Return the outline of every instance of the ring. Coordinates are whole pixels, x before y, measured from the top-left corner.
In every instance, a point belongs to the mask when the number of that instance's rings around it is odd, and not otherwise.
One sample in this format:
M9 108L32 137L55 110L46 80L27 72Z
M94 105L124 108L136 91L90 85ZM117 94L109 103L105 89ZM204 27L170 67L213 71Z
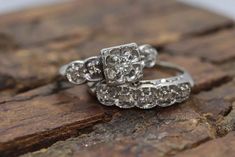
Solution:
M100 103L107 106L111 106L115 105L121 108L128 108L137 107L143 109L148 109L152 108L156 106L164 107L169 106L175 103L179 103L189 98L191 89L194 85L194 81L188 72L183 68L179 66L170 63L164 62L158 62L153 68L166 68L177 71L177 75L172 77L152 80L142 80L138 82L134 83L124 84L116 86L109 86L105 81L97 82L89 82L87 83L91 92L96 95Z
M149 45L143 45L139 46L135 43L131 43L129 44L121 45L113 47L105 48L101 50L101 55L88 58L84 60L79 60L73 61L61 67L59 71L61 75L66 76L69 81L74 84L82 84L86 82L99 82L103 80L110 86L119 85L136 82L142 79L143 75L143 68L145 67L149 68L154 66L156 63L157 54L158 54L156 49Z
M88 86L91 93L95 95L101 104L108 106L117 106L121 108L128 108L137 107L143 109L149 109L157 106L164 107L179 103L189 98L191 91L191 89L194 85L194 81L188 72L183 68L177 65L165 62L156 61L158 53L156 49L149 45L143 45L139 46L135 43L131 43L129 44L121 45L113 47L105 48L101 50L101 55L88 58L84 60L77 60L65 65L60 68L60 74L67 77L68 81L74 84L80 84L87 83ZM177 75L167 78L148 80L142 80L144 67L151 68L165 68L177 71Z

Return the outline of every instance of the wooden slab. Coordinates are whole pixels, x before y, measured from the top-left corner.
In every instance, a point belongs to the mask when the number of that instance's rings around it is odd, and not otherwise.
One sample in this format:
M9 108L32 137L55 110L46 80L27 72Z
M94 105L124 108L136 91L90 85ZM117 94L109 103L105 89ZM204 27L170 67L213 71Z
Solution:
M40 43L46 43L51 40L65 38L79 34L81 29L86 29L92 31L90 32L105 34L112 34L113 38L122 38L122 42L129 40L154 43L156 44L165 43L171 41L175 41L183 35L193 33L193 34L207 31L216 27L223 27L231 23L231 20L212 14L208 12L192 8L171 0L167 1L153 1L142 1L140 0L133 3L129 1L121 0L102 0L98 1L88 0L83 2L77 1L66 4L63 9L60 5L60 7L55 7L32 11L23 12L19 14L14 14L9 17L5 16L1 18L0 27L2 33L12 38L17 44L25 46Z
M184 55L200 57L200 58L216 63L224 63L231 60L231 61L235 59L235 49L234 51L235 46L234 41L235 43L235 30L233 29L216 33L212 35L195 38L185 40L167 45L165 49L175 54Z
M88 94L84 86L62 90L56 85L49 85L34 91L5 100L1 100L0 105L0 154L6 156L11 154L14 155L25 152L35 150L43 146L48 145L54 141L66 139L66 138L77 135L77 130L91 125L104 119L104 112L101 106L97 105L97 101Z
M216 139L207 143L201 145L197 148L184 152L176 156L177 157L195 157L200 156L215 157L219 157L224 156L229 157L233 157L235 153L234 147L235 143L235 132L234 132L229 133L229 134L222 138ZM209 152L211 153L208 153Z

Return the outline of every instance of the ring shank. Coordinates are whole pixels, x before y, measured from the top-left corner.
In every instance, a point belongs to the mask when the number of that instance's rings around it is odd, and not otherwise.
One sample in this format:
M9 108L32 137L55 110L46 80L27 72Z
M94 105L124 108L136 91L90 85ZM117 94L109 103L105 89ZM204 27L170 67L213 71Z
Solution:
M155 67L158 68L162 68L176 71L178 72L176 76L161 79L149 80L144 80L139 82L144 83L146 83L151 82L151 83L156 85L161 84L177 84L187 82L191 85L192 88L194 86L194 82L191 76L187 71L187 70L182 67L178 65L163 61L160 62L156 63Z

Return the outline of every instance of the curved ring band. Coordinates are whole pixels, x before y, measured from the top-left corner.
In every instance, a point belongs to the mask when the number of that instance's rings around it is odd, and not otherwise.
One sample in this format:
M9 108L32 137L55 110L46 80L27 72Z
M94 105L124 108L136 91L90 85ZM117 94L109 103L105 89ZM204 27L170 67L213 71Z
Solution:
M91 82L87 83L91 92L96 95L101 104L108 106L116 105L121 108L128 108L137 107L143 109L149 109L158 106L164 107L169 106L175 103L179 103L187 99L190 95L191 89L194 85L194 81L190 75L186 70L179 66L166 62L160 62L156 64L156 68L160 67L178 71L178 75L172 77L160 79L150 80L142 80L134 84L125 84L117 86L110 86L105 83L105 81L99 82Z
M143 67L152 67L156 64L157 53L156 49L149 45L143 45L139 46L135 43L131 43L129 44L121 45L113 47L107 48L101 50L101 55L88 58L85 60L79 60L71 62L61 67L59 71L61 75L66 76L69 81L74 84L82 84L86 82L95 82L100 81L105 79L110 86L115 85L119 85L132 82L136 82L140 80L143 76Z

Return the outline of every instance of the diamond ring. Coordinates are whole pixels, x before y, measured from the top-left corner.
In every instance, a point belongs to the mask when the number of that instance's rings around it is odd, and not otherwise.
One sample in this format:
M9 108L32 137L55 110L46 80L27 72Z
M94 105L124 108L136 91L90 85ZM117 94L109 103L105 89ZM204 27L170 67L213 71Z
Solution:
M77 60L65 65L60 68L60 74L67 77L70 82L74 84L82 84L86 82L99 82L105 80L109 86L120 85L128 83L140 81L143 76L143 67L153 67L156 63L157 53L156 49L149 45L143 45L139 46L135 43L131 43L129 44L121 45L109 48L105 48L101 50L101 55L88 58L85 60Z
M87 83L91 92L96 95L100 103L107 106L111 106L115 105L121 108L128 108L137 107L143 109L148 109L152 108L156 106L164 107L169 106L175 103L179 103L189 98L190 93L193 86L194 82L192 78L186 70L179 66L165 62L158 62L154 68L158 68L160 67L164 68L168 68L172 70L176 70L178 72L176 76L171 77L167 78L152 80L142 80L138 82L134 83L124 84L116 86L109 86L105 81L97 82L91 82Z

